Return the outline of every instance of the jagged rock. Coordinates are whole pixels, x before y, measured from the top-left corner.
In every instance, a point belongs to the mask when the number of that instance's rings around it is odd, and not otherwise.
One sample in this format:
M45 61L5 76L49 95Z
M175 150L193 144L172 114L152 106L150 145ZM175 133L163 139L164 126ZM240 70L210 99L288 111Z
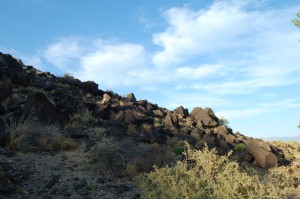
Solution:
M225 140L227 142L231 144L235 144L239 142L235 135L232 133L232 129L228 128L224 125L220 126L219 126L214 129L214 130L216 133L221 135Z
M197 107L196 109L195 107L190 115L191 119L192 117L192 122L197 124L197 128L212 128L218 126L218 118L215 116L213 111L209 108L207 108L203 110L201 108Z
M14 75L12 78L12 83L19 86L28 87L26 86L30 85L30 81L29 77L25 74L17 74L19 75Z
M256 141L252 140L246 142L246 151L254 157L256 162L259 167L266 169L273 167L276 167L278 163L277 158L274 154L268 151L261 147L259 143Z
M4 54L0 52L0 61L1 65L0 70L3 70L5 73L10 75L11 76L17 73L19 73L23 72L23 68L21 64L14 58L10 55L6 54Z
M136 112L132 110L124 110L126 111L121 111L117 114L116 119L118 121L125 124L136 123L138 119Z
M24 116L26 117L35 116L44 124L51 124L55 123L57 124L64 125L66 121L65 117L64 116L48 99L43 93L37 92L37 93L30 95L27 99L24 105Z
M99 93L98 86L98 84L93 81L85 81L87 82L83 82L81 86L83 90L87 93L92 93L90 94L97 95Z
M210 133L205 133L207 134L204 134L202 139L209 145L207 146L214 147L218 147L219 145L219 141L215 136Z
M189 114L188 109L186 109L182 106L180 106L174 110L174 114L175 113L179 115L184 118L188 116Z
M196 128L194 129L193 129L190 135L197 140L197 141L202 139L202 138L205 133L205 132L202 131Z
M178 117L175 115L166 115L165 119L164 120L164 126L169 127L177 127L179 126Z
M136 102L136 99L134 94L132 93L131 93L127 95L127 99L132 102Z
M77 101L74 97L70 96L67 96L65 97L61 100L56 103L57 108L61 109L62 110L66 110L69 115L75 112L78 104L79 104L78 99Z
M148 101L146 100L139 100L138 103L139 105L145 108L147 107L147 105Z
M3 115L5 112L6 111L4 106L0 103L0 115Z
M111 96L106 93L104 93L103 98L101 102L102 104L106 104L110 102L111 100Z
M1 86L0 89L0 101L4 101L9 97L12 95L12 91L11 87L7 86Z
M98 105L94 108L93 113L94 117L99 118L103 118L101 119L108 120L110 118L110 114L111 106L108 104L101 104L103 105Z
M0 119L0 147L4 147L7 142L9 138L9 136L7 132L6 131L7 126L6 125L5 121L1 118Z
M154 110L158 109L158 106L155 104L153 104L149 102L148 101L146 109L147 108L149 110Z
M153 112L155 116L160 117L164 117L164 113L159 109L151 111Z

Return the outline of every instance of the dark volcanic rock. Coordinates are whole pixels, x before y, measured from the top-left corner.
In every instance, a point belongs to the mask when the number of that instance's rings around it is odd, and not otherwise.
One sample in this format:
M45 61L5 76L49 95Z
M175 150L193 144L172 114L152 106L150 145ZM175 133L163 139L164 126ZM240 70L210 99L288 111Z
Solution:
M110 118L110 112L111 108L109 104L104 104L106 105L102 104L104 105L98 105L94 108L93 113L93 115L97 118L101 118L105 120L111 119Z
M0 89L0 102L4 101L5 100L12 95L12 91L11 87L7 86L1 86Z
M188 116L189 114L188 109L186 109L182 106L179 107L174 110L174 114L175 113L179 115L184 118Z
M194 108L190 115L191 119L192 117L192 122L197 124L197 128L212 128L218 126L218 119L215 115L213 111L209 108L203 109L196 107L198 108Z
M5 73L9 74L11 76L17 73L19 73L23 72L23 68L19 61L14 58L10 55L6 54L4 54L0 52L0 70L6 69Z
M256 162L259 167L267 169L272 167L276 167L278 162L277 158L273 153L268 151L261 147L259 143L257 141L253 140L246 142L246 151L250 154L254 156Z
M166 115L165 119L164 120L164 126L166 127L170 127L168 128L173 127L178 127L179 125L178 117L175 115Z
M26 101L24 107L24 115L25 117L29 117L34 115L44 124L51 124L55 123L57 124L64 125L66 121L65 117L64 116L48 99L43 93L37 92L37 93L30 95Z
M81 86L84 91L88 93L90 93L94 95L95 95L99 94L98 85L98 84L93 81L85 81L87 82L83 82Z
M27 87L30 83L30 78L25 74L20 74L18 75L14 75L12 78L12 83L19 86Z
M5 112L6 111L4 106L0 103L0 115L3 115Z
M0 119L0 147L4 147L7 142L9 138L9 136L7 132L6 131L7 126L6 125L5 121L1 118Z
M223 126L219 126L215 128L215 131L216 133L221 135L225 140L227 142L231 144L235 144L239 142L236 136L232 133L232 129L227 128L225 125L221 125Z
M78 100L71 96L67 96L65 97L61 100L56 103L57 108L66 110L69 114L71 114L75 112L78 104L79 104Z

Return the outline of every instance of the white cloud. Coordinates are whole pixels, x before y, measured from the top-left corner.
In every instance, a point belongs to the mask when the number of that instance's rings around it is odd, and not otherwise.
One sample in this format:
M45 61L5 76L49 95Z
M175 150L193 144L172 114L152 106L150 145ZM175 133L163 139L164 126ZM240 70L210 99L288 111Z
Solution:
M105 45L95 52L87 54L81 58L80 63L80 70L75 74L79 77L84 80L94 80L99 82L103 85L110 87L114 87L130 85L134 82L130 75L131 71L132 71L144 64L146 57L143 47L139 45L129 44L116 44L114 45Z
M183 78L193 80L200 80L203 78L213 76L218 76L222 74L223 73L222 69L223 69L222 65L212 65L204 64L203 66L195 67L180 67L176 69L174 74L174 78Z
M82 42L84 38L79 36L71 36L67 37L61 38L59 40L54 42L47 46L46 50L42 51L41 53L42 55L48 62L52 64L56 67L67 72L71 71L69 70L74 70L80 58L83 54L85 50L88 46L83 45Z

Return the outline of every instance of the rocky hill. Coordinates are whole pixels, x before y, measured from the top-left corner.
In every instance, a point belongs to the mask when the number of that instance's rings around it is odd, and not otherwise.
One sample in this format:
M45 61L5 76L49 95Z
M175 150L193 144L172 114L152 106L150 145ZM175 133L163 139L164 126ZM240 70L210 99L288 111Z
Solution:
M109 198L139 198L139 192L130 181L131 174L135 172L150 172L153 165L171 165L180 157L186 142L195 148L201 149L206 145L211 148L215 148L221 156L233 150L232 158L242 165L249 165L266 169L280 165L286 165L290 163L284 154L282 150L260 139L256 139L245 136L240 133L233 133L232 129L223 124L210 108L195 107L191 112L181 106L173 110L168 110L145 100L137 100L132 92L125 97L109 91L103 91L99 85L93 81L82 82L69 75L58 77L48 72L42 72L31 66L24 65L21 60L16 59L9 55L0 53L0 197L9 198L52 198Z

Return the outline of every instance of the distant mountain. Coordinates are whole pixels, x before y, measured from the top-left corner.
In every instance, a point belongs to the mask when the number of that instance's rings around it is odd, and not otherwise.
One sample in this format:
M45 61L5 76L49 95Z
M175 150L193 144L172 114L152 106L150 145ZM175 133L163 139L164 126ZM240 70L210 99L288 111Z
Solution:
M293 137L274 137L260 138L266 141L295 141L300 142L300 136L297 136Z

